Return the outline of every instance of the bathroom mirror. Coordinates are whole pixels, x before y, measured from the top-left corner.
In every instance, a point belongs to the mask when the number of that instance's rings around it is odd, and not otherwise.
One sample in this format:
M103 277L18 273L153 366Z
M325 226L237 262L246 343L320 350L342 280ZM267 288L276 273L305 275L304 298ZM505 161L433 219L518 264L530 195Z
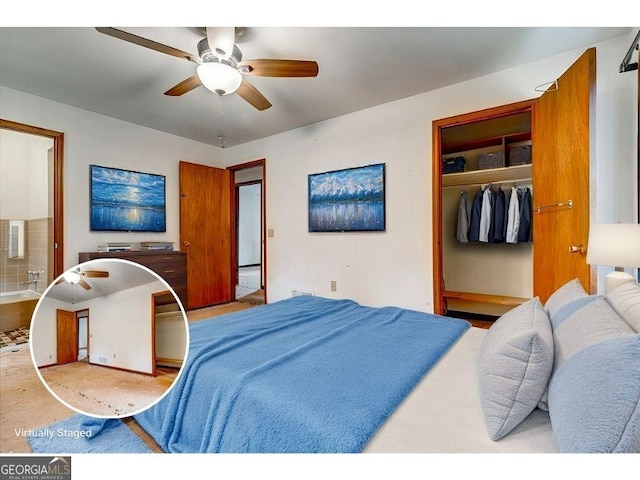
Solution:
M20 259L24 258L24 234L25 220L9 220L9 225L8 254L8 258L15 259Z

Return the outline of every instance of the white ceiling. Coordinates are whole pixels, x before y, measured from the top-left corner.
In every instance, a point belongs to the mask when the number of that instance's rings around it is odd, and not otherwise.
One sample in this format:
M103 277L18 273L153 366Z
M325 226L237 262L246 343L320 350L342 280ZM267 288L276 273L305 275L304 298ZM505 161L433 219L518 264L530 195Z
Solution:
M36 28L0 27L0 85L216 146L221 136L226 148L299 127L460 82L630 33L630 27L497 27L248 27L238 45L245 59L274 58L318 61L320 74L315 78L279 78L245 77L274 105L261 113L235 94L221 97L200 87L180 97L168 97L162 93L195 73L196 64L107 36L90 27L56 27ZM130 32L197 55L196 43L205 36L199 28L177 27L148 28L122 28Z
M72 285L64 281L58 284L54 283L43 297L50 298L70 303L76 304L136 287L158 281L159 277L149 270L134 263L122 260L115 259L101 260L88 261L80 265L81 271L109 271L109 276L105 278L90 278L84 277L85 281L91 286L91 290L86 290L79 285Z

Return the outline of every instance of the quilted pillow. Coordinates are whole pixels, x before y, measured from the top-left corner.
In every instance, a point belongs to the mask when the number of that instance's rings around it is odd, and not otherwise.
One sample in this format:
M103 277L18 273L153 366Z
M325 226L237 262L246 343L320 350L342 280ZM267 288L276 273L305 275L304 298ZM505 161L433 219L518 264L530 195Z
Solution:
M545 305L545 308L550 318L553 318L562 307L572 302L589 296L580 283L577 278L567 283L558 289L550 296Z
M612 338L633 334L634 332L609 304L604 297L597 297L572 313L561 323L556 323L552 320L554 347L554 370L573 355L584 348Z
M498 440L506 435L525 419L536 408L546 389L553 368L553 342L551 326L547 313L537 297L508 312L497 320L487 333L479 354L478 371L479 395L489 437L493 440Z
M551 424L561 452L571 453L610 452L640 453L640 335L635 334L616 337L582 349L560 366L551 379L548 391Z
M616 288L605 297L622 318L623 318L636 333L640 333L640 285L633 283L626 283Z

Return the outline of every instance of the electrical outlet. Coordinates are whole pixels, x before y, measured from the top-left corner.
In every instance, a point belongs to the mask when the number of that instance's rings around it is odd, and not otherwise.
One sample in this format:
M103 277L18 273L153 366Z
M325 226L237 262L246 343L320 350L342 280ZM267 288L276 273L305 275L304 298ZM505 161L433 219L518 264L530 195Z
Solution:
M274 229L268 229L267 231L267 235L269 238L273 238L274 236Z
M332 281L331 282L331 291L333 292L337 291L337 284L335 280L334 280Z

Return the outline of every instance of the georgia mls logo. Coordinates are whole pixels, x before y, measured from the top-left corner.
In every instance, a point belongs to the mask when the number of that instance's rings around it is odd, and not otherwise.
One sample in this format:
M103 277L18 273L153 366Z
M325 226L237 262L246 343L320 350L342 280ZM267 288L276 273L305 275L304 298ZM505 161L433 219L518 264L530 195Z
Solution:
M0 480L71 480L71 457L58 456L52 457L28 456L4 456L0 458Z

